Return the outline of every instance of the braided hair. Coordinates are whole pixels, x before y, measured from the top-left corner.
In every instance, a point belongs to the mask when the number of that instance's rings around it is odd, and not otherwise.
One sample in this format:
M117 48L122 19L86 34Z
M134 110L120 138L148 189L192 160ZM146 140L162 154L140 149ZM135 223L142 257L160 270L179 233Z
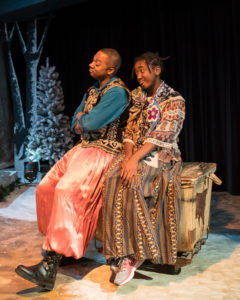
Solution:
M159 57L158 53L157 52L155 53L149 51L142 54L134 59L134 62L132 70L132 77L133 79L135 74L134 71L134 66L136 63L137 62L141 60L144 60L146 63L150 72L151 72L150 67L153 69L158 66L162 69L161 70L162 72L164 68L163 64L164 64L163 62L169 58L170 58L170 56L164 57Z

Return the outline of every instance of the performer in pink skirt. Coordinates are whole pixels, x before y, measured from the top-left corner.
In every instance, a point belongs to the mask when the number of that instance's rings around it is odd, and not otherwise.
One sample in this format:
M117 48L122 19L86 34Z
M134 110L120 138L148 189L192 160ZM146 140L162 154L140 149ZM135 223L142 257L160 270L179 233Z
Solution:
M102 191L103 176L114 156L121 151L122 143L122 133L127 121L130 101L130 91L116 74L121 64L121 57L115 49L105 48L97 52L89 66L89 73L97 81L85 94L80 105L75 112L72 122L72 130L76 133L81 135L81 142L68 152L55 164L38 185L36 192L38 226L40 232L46 236L42 249L43 260L36 265L28 267L20 265L16 268L16 274L49 290L53 289L58 268L62 255L78 259L83 256L90 243L96 228L99 212L102 206Z

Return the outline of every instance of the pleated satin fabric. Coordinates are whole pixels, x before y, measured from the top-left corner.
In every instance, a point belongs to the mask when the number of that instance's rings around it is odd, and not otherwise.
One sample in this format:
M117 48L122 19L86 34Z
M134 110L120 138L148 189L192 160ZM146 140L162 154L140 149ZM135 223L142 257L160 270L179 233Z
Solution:
M99 212L102 206L102 192L103 176L114 156L100 149L92 147L88 148L81 148L81 144L79 144L65 154L65 156L54 165L41 181L36 190L37 214L39 231L46 236L42 249L55 251L67 257L71 256L77 259L83 256L90 243L96 228Z

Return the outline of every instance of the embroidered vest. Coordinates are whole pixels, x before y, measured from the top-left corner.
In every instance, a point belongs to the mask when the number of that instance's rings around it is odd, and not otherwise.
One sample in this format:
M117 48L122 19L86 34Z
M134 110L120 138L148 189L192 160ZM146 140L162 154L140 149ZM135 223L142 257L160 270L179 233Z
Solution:
M95 89L94 87L90 87L87 92L87 95L84 108L84 113L87 113L93 109L99 102L104 94L109 90L114 87L121 87L127 92L129 101L128 102L127 107L123 113L117 119L100 129L95 131L87 132L83 132L82 137L82 148L91 147L96 147L101 149L109 153L114 154L120 152L122 148L123 132L125 128L129 114L129 110L131 101L131 94L129 90L120 78L117 78L105 86L100 92L96 93Z

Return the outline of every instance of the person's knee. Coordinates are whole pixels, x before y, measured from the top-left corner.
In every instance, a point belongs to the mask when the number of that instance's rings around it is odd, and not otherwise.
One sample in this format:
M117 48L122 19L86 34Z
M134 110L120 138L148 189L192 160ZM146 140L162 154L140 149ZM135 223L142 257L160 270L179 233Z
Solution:
M47 182L41 181L38 185L36 189L36 195L40 195L42 194L49 193L49 184L48 186Z

